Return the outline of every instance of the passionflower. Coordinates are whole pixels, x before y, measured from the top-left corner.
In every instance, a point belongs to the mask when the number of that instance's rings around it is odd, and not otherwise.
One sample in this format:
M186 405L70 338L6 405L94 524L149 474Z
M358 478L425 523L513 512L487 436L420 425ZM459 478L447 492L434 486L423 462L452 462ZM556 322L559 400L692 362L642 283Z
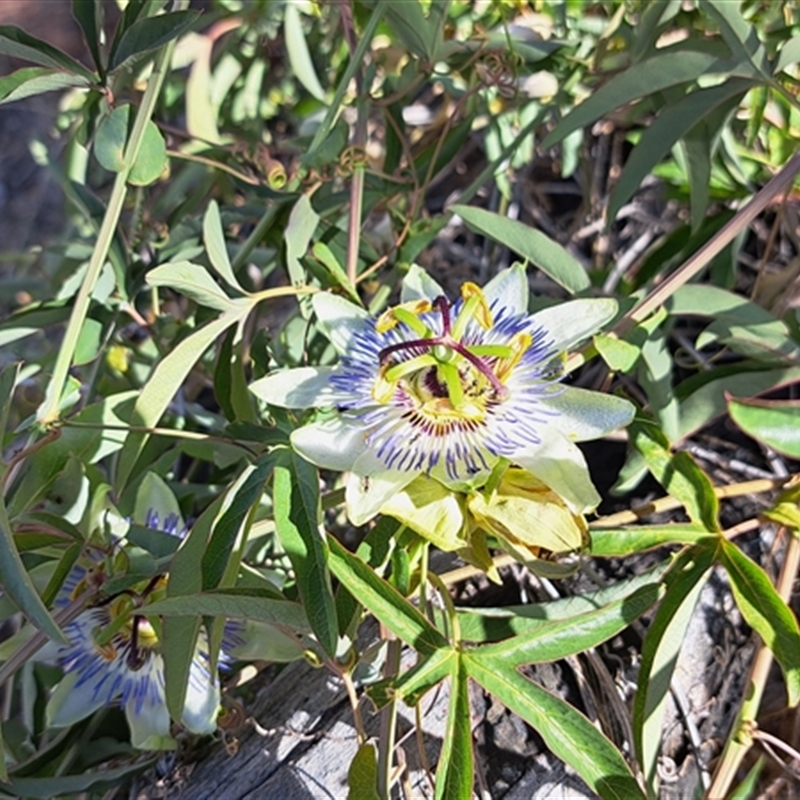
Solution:
M47 707L48 723L55 727L70 725L105 707L120 703L124 708L133 746L142 749L168 749L175 746L170 734L170 717L166 705L163 657L160 652L158 622L142 614L147 604L163 597L167 578L158 574L151 579L84 611L63 629L69 644L58 647L52 655L65 674L52 694ZM181 719L182 724L193 733L208 734L215 730L220 701L219 680L211 670L206 635L201 631L191 663L185 701ZM92 580L103 580L97 577L103 564L93 562L85 566L78 564L71 571L55 603L61 606L83 592ZM168 514L161 524L157 512L147 511L146 526L181 539L187 530L176 514ZM241 621L230 621L225 624L222 645L222 658L243 644Z
M563 499L570 511L581 514L594 508L600 499L590 479L586 463L575 442L601 437L631 421L635 408L622 398L561 384L564 353L608 323L617 311L613 299L577 299L529 315L527 277L519 264L498 274L484 289L467 282L455 302L448 300L440 286L418 267L411 268L403 283L400 304L375 317L340 296L321 293L311 299L321 328L340 356L337 365L299 368L274 373L254 383L250 389L268 404L288 408L331 408L331 412L295 430L290 438L297 452L320 467L350 472L346 488L347 511L353 524L362 524L419 475L426 475L452 489L481 486L501 459L526 470Z

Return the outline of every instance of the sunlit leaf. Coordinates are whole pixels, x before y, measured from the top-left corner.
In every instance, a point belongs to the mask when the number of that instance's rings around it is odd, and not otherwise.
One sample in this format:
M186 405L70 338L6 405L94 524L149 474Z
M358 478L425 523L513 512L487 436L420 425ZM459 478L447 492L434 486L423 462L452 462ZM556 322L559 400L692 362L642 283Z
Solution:
M333 539L329 538L330 555L329 560L330 569L354 597L391 630L420 653L429 654L438 649L449 647L447 641L415 607L399 594L395 588L381 578L362 560L349 552Z
M742 553L734 543L724 539L722 543L722 562L727 570L735 600L747 624L757 632L773 653L783 672L787 690L789 707L794 707L800 700L800 628L794 614L777 592L769 578L762 568Z
M728 408L731 418L744 432L758 441L792 458L800 458L800 401L784 400L739 400L729 397Z
M83 76L41 67L30 67L20 69L0 79L0 105L47 92L81 86L89 86L89 81Z
M499 699L507 708L522 718L537 730L553 754L572 767L601 798L612 800L633 800L644 797L623 756L601 732L590 723L588 719L571 706L524 677L500 658L482 656L473 651L466 651L462 657L467 675L477 682L488 692Z
M437 768L434 797L438 800L449 800L449 798L465 798L471 796L473 783L473 766L472 731L468 679L468 675L460 658L455 658L450 678L450 694L444 740Z
M670 454L668 440L654 425L635 422L629 427L629 435L634 446L641 452L654 476L670 494L683 504L691 520L710 532L719 530L718 514L719 504L710 481L689 454L684 452Z
M285 44L287 52L292 69L299 80L309 93L319 101L325 102L326 95L315 70L301 21L300 13L297 4L290 2L285 5L284 16Z

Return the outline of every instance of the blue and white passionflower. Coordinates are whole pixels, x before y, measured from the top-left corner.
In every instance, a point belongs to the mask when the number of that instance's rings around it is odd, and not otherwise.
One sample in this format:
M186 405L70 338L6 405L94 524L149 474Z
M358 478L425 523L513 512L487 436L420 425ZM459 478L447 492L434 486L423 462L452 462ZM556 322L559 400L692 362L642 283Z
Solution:
M617 306L613 299L578 299L529 315L527 279L523 268L517 265L499 274L482 290L471 282L463 285L460 299L450 303L439 285L419 268L412 268L404 281L400 303L377 318L341 297L320 293L311 300L321 327L339 354L339 362L333 367L305 367L275 373L252 384L254 393L269 404L288 408L333 407L336 415L303 426L292 434L292 444L301 455L321 467L350 472L346 500L351 520L358 525L373 517L387 500L422 473L449 487L480 485L501 458L522 467L551 488L578 514L593 509L600 499L590 480L585 460L574 442L599 438L631 421L635 408L624 399L560 384L564 353L614 318Z
M52 694L47 707L48 722L55 727L70 725L90 715L100 708L120 703L124 708L133 746L142 749L165 749L175 746L170 734L171 723L166 703L163 660L159 646L158 625L139 612L147 603L160 598L167 580L166 576L156 576L140 591L133 589L86 610L63 629L70 644L58 647L52 655L64 672L64 676ZM207 734L215 731L220 702L219 680L211 671L206 634L201 631L189 671L189 677L181 723L193 733ZM56 600L56 605L63 605L84 591L95 570L103 568L98 563L87 566L75 565ZM156 512L148 512L146 522L148 527L182 538L187 531L175 514L167 515L162 525ZM222 645L223 658L241 644L243 627L239 621L229 621L225 626Z

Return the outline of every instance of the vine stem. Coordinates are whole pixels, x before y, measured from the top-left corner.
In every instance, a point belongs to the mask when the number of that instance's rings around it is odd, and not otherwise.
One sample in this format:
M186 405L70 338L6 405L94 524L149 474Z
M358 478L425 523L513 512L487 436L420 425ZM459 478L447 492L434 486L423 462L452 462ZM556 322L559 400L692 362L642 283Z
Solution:
M364 79L360 63L355 72L357 99L356 107L357 115L351 146L354 152L355 160L350 188L350 204L348 226L346 260L346 273L351 285L355 286L356 282L363 207L363 195L366 167L364 153L367 139L369 110L367 101L364 97ZM348 1L344 0L341 4L341 15L344 32L351 58L355 59L357 46L352 10Z
M58 419L60 401L82 329L89 311L91 296L102 268L106 261L127 195L127 180L140 150L147 125L150 121L170 64L176 41L172 40L162 49L155 62L154 68L135 118L131 134L126 144L123 159L124 167L117 173L108 203L86 273L74 302L71 314L46 392L44 400L38 411L37 420L44 426L52 425ZM175 10L184 10L188 5L188 0L176 0Z
M762 643L753 663L741 707L715 773L711 787L706 795L709 800L727 797L732 783L745 755L753 745L754 739L753 733L757 725L756 719L773 661L773 654L770 648ZM800 566L800 536L797 531L791 531L786 555L776 587L778 593L784 602L788 602L792 592L792 588Z

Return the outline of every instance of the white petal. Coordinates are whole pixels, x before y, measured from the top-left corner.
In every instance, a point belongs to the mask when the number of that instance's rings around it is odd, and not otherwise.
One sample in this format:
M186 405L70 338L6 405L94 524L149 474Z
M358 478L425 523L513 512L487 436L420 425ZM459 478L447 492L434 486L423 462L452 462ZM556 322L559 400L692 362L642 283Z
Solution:
M511 459L539 479L560 496L574 513L582 514L593 510L599 503L601 499L591 480L586 462L579 448L553 427L546 427L541 430L542 442L537 445L531 445L514 454Z
M597 298L595 299L579 299L570 301L539 311L532 315L532 321L546 329L553 340L555 349L560 352L571 349L575 345L598 331L617 314L617 301L610 298Z
M89 681L76 688L75 684L80 676L74 672L68 672L61 681L53 692L47 705L46 714L48 725L59 727L70 725L90 715L99 708L105 705L106 695L101 693L99 697L94 697L95 684Z
M574 387L564 387L562 392L541 398L541 404L558 413L548 420L572 441L585 441L601 438L611 432L628 425L634 417L636 410L631 402L616 396Z
M159 697L152 697L148 696L142 704L138 714L135 708L136 702L134 698L129 699L125 707L126 718L130 729L132 745L137 749L150 750L174 749L175 745L174 741L170 735L170 727L171 723L162 689Z
M190 673L181 721L187 729L196 734L206 734L213 733L217 727L216 722L220 706L220 692L218 682L212 679L207 669L201 661L198 652L190 667Z
M346 488L346 504L348 516L352 524L358 526L366 523L376 515L389 498L404 488L415 477L415 473L392 470L366 476L355 472L365 464L371 464L373 459L370 453L365 453L363 457L356 462L354 470L348 477Z
M401 293L401 303L409 302L422 299L433 300L440 296L446 296L445 292L439 284L422 268L413 263L402 282Z
M351 302L339 296L328 293L317 293L312 298L312 305L318 318L319 326L331 342L340 355L347 353L351 346L352 339L362 331L370 317L368 312Z
M308 424L297 429L291 435L291 442L295 450L306 459L317 466L337 471L346 471L352 469L356 461L366 450L365 437L365 429L363 425L338 416L332 419Z
M525 268L520 264L516 264L511 267L498 273L483 289L485 297L490 306L496 301L495 312L503 308L511 314L517 315L527 313L529 288Z
M330 378L336 367L301 367L273 373L252 383L249 388L257 397L269 404L285 408L298 409L329 406L336 404L337 398L330 384Z

